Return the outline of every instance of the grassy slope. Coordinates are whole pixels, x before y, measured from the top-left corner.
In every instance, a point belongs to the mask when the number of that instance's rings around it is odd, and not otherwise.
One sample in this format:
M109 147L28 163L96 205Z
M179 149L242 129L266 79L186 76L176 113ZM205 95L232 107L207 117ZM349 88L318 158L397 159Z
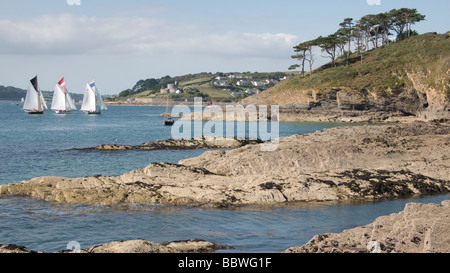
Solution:
M225 90L227 88L218 88L211 86L216 76L223 76L222 73L218 72L214 74L202 72L203 73L191 74L174 77L173 80L178 82L178 86L181 88L188 87L199 90L200 92L208 95L212 100L219 101L229 101L236 100L229 92ZM243 74L244 77L248 77L253 80L277 79L281 76L291 76L293 72L257 72L253 73L247 72L242 73L238 72L233 73L231 72L225 74ZM160 94L158 90L149 90L136 94L132 95L132 97L141 98L166 98L167 94ZM183 95L178 95L170 94L169 96L192 98L192 95L187 94ZM251 87L236 88L236 85L233 85L234 89L244 90Z
M199 90L201 92L208 95L212 98L228 99L231 98L230 93L224 90L211 87L211 83L214 77L213 76L205 77L201 74L198 74L199 78L195 77L198 75L192 75L193 79L191 78L186 79L181 79L178 84L180 88L188 87L192 87ZM147 90L149 91L144 91L140 93L133 95L133 97L140 98L148 98L152 97L161 98L166 98L167 94L160 94L159 91ZM177 97L184 97L189 98L192 96L186 95L177 95ZM175 96L170 94L169 96Z
M416 75L427 75L421 81L425 86L445 92L449 97L449 79L448 70L450 66L450 32L446 34L426 34L412 37L406 40L368 52L362 64L358 55L351 56L350 65L346 66L343 57L337 61L339 67L333 67L329 64L315 70L312 76L301 77L297 76L282 82L263 93L247 98L246 103L270 103L289 104L285 102L291 100L294 104L302 99L295 99L296 95L301 94L303 90L317 90L346 89L365 96L369 94L373 97L383 96L388 97L397 90L411 89L414 85L407 73L412 73Z

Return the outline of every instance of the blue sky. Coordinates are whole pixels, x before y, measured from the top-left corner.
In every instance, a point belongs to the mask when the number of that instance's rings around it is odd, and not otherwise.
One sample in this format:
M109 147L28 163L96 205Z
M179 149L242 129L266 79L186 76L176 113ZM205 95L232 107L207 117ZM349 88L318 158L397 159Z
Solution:
M82 93L85 83L95 76L100 92L107 94L116 94L125 89L130 88L140 79L161 77L167 75L173 76L201 72L286 71L291 64L292 47L300 42L335 32L343 19L349 17L358 19L367 14L373 14L404 7L415 8L427 17L426 21L418 23L414 28L420 33L434 31L440 33L449 32L450 20L448 14L450 4L448 0L419 1L415 0L320 0L311 1L289 0L270 1L260 0L221 1L207 0L124 1L114 0L79 0L80 5L70 5L78 0L7 0L0 0L0 62L0 85L9 85L26 89L29 79L38 74L42 90L52 90L55 83L65 75L68 88L73 92ZM379 1L380 5L369 5L369 3ZM318 60L315 65L320 65L324 60Z

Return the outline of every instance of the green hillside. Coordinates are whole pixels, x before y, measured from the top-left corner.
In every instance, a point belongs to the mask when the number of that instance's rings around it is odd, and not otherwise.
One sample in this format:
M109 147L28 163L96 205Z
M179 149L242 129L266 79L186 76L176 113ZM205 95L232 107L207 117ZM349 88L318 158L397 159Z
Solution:
M166 98L168 94L170 98L186 98L203 97L215 101L228 101L239 100L249 95L244 91L257 88L252 85L252 82L266 82L272 80L279 81L280 78L292 75L292 73L276 72L237 72L221 73L223 72L212 73L202 72L204 73L191 74L173 77L167 76L158 79L152 78L138 81L133 88L122 91L117 99L144 98ZM180 90L180 92L167 94L160 91L168 87L168 85L175 85L175 88ZM258 86L259 91L263 91L275 85L275 83L269 83L264 86ZM217 78L225 79L223 84L214 83L219 79ZM244 86L242 80L247 83ZM239 92L239 96L235 95Z
M340 105L345 104L346 100L350 104L390 104L412 113L420 108L435 107L447 107L450 100L450 32L443 34L430 33L411 37L407 39L366 52L362 63L359 54L351 54L348 65L343 57L336 59L336 67L330 63L313 71L312 76L307 73L304 77L300 75L284 81L264 92L250 97L243 101L247 103L284 105L289 104L318 104L322 102L335 103L337 93L340 93Z
M15 100L17 101L25 97L27 91L22 89L9 86L4 86L0 85L0 100Z
M22 89L10 86L4 86L0 85L0 100L19 101L26 96L27 90ZM45 100L50 101L52 101L51 100L53 96L53 91L42 91ZM83 99L83 94L77 94L71 93L71 97L77 102Z

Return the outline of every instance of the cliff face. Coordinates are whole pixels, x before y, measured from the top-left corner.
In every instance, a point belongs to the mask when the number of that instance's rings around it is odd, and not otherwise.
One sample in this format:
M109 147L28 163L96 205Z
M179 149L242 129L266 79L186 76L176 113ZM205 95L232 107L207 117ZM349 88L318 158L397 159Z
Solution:
M448 118L450 109L450 33L440 35L436 34L421 35L368 52L363 64L358 60L358 56L354 56L350 61L351 65L345 65L344 61L337 67L322 67L305 77L298 76L283 81L274 87L264 92L254 95L243 100L243 104L270 105L299 105L307 109L340 110L369 110L395 112L427 118Z
M448 57L445 66L448 68L444 68L435 76L430 72L425 73L419 72L410 72L406 73L409 80L412 84L412 88L417 91L417 98L419 101L419 106L416 111L417 115L427 118L432 118L444 116L450 111L450 69L448 69L450 61L450 57ZM430 84L426 82L431 78L434 78L434 83ZM421 103L422 107L419 107Z

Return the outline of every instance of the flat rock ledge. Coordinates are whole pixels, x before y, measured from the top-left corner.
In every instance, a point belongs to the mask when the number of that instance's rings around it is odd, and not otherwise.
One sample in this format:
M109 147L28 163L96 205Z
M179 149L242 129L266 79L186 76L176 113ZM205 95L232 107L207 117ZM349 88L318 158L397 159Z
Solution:
M135 239L137 240L119 241L115 241L110 243L95 245L85 249L77 250L64 250L56 252L58 253L209 253L222 249L226 249L230 247L215 244L207 241L195 239L169 242L171 243L162 244L151 242L141 239ZM0 245L0 253L42 253L44 252L34 251L22 246L12 245L14 244L6 245Z
M231 150L207 151L198 157L180 161L179 164L154 163L142 169L135 170L120 176L107 176L99 175L75 178L55 177L40 177L18 183L0 186L0 198L14 195L25 196L57 203L80 203L100 205L110 205L126 203L144 203L180 206L229 207L251 205L266 205L275 206L288 203L318 201L331 201L376 200L446 193L450 192L450 125L430 122L416 122L405 124L374 126L340 127L309 134L280 138L277 149L269 152L263 151L258 143Z
M314 236L308 243L302 246L292 247L284 251L284 253L450 253L450 199L439 204L423 204L411 203L407 204L402 212L380 217L370 224L365 226L346 230L339 234L331 233Z
M182 150L205 149L230 149L243 147L245 145L262 143L262 140L257 139L218 138L204 136L202 137L187 139L172 139L161 141L155 141L143 143L139 145L106 144L102 144L95 147L81 148L75 148L70 150L89 151L112 151L135 150Z
M263 121L268 120L286 122L309 122L364 123L374 123L401 122L414 120L419 118L407 115L401 112L393 111L361 110L324 109L312 109L308 106L294 106L284 105L279 111L278 115L273 115L270 113L260 113L258 109L239 108L233 109L236 115L227 116L225 107L208 110L201 112L194 112L189 115L182 116L181 120L202 121Z

